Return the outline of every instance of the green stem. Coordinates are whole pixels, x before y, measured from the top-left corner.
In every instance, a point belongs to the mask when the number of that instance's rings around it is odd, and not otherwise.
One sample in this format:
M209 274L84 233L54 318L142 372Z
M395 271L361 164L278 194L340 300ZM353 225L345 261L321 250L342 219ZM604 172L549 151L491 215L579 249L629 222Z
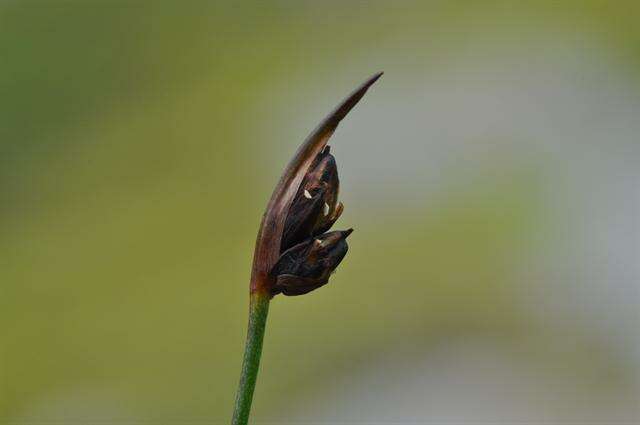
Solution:
M268 294L255 292L250 297L249 322L240 381L237 393L232 423L234 425L247 425L249 417L253 395L256 383L260 360L270 298Z

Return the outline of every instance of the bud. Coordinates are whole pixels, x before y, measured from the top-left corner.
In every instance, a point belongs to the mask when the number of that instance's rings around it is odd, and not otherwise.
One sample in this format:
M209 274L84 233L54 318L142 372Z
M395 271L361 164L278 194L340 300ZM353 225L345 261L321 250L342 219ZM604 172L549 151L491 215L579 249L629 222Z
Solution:
M283 253L273 268L271 274L277 279L272 294L282 293L291 296L305 294L327 283L330 276L345 256L348 249L346 238L354 230L350 229L345 231L333 231L314 238L310 238L292 247Z

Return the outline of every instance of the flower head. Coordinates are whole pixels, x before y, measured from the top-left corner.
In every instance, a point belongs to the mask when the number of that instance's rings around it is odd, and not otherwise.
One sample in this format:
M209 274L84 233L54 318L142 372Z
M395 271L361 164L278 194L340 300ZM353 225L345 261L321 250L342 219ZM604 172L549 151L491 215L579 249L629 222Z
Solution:
M340 216L343 210L343 204L338 202L339 182L335 159L326 144L340 122L365 94L367 90L383 73L378 73L366 81L346 98L341 104L321 122L300 147L286 168L272 195L262 221L256 244L251 282L251 293L262 292L272 296L281 293L288 295L300 295L326 284L330 275L347 253L346 238L353 230L326 233Z

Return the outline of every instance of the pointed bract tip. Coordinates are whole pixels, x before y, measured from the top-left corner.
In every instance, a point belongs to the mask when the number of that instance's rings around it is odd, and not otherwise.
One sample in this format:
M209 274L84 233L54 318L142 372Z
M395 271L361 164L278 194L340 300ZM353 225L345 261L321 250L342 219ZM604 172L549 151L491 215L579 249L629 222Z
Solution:
M342 235L345 239L352 233L354 229L353 228L349 228L351 229L348 229L344 231L342 231Z
M383 75L383 72L378 72L365 81L352 92L325 120L325 122L321 123L320 128L330 123L334 131L338 124L360 100L371 86Z
M370 86L376 82L384 73L384 71L379 71L381 72L378 72L371 77L370 78L367 83L367 86Z
M383 72L377 72L370 77L363 83L361 85L360 89L359 89L362 93L363 94L385 73Z

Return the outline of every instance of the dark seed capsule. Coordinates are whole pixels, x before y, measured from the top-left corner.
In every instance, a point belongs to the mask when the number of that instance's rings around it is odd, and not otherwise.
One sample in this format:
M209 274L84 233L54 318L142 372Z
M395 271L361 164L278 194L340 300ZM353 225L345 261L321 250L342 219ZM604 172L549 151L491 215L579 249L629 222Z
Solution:
M328 145L314 160L303 180L289 210L285 223L281 247L281 252L310 237L319 235L327 231L339 217L343 209L342 204L337 202L339 187L339 182L335 158L329 152Z
M348 249L346 238L353 231L350 229L346 231L334 231L307 240L292 247L283 253L273 268L271 273L276 279L274 290L274 295L281 292L286 295L300 295L311 291L327 283L330 275L335 270L346 254Z
M295 199L288 213L281 249L285 250L294 245L308 238L313 235L313 231L318 216L322 215L324 207L324 194L326 190L323 186L311 190L304 190L301 197Z

